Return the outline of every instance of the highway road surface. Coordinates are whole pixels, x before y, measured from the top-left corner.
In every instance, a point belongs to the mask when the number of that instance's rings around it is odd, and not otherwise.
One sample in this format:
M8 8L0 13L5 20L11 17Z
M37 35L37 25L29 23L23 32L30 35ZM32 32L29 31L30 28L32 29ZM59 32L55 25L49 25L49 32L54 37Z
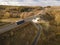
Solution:
M11 24L6 26L2 28L0 28L0 34L7 31L16 27L20 25L17 25L14 23Z
M4 27L0 28L0 34L10 30L14 28L20 26L15 23L10 24L12 25L8 25ZM44 11L42 9L37 15L29 17L29 18L24 19L26 22L31 21L33 21L31 20L37 17L39 17L39 14L43 14Z

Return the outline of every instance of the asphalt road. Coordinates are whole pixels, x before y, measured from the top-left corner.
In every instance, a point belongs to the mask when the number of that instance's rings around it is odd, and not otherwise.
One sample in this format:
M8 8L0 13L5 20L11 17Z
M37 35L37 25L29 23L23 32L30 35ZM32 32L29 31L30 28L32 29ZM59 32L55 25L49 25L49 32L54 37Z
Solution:
M7 25L4 27L0 28L0 34L5 32L18 26L18 24L17 26L14 22L14 24Z
M37 45L37 43L40 37L42 29L42 26L38 24L36 25L38 28L38 32L35 37L32 43L32 45Z
M0 34L10 30L11 29L16 28L14 27L20 26L15 24L17 23L13 23L10 25L8 25L4 27L0 28ZM43 14L43 10L41 10L37 15L29 17L29 18L24 19L26 22L31 21L33 18L38 17L39 17L39 14Z

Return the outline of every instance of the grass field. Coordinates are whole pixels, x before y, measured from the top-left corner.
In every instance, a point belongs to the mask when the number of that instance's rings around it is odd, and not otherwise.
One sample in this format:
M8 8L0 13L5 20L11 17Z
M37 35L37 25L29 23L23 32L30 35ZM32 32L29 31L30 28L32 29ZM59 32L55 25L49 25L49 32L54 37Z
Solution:
M22 19L18 18L9 18L7 19L0 19L0 21L5 22L15 22Z
M0 27L4 26L11 23L7 22L0 22Z
M43 29L41 33L41 35L38 41L37 45L60 45L60 26L50 25L48 29L47 30L43 28Z

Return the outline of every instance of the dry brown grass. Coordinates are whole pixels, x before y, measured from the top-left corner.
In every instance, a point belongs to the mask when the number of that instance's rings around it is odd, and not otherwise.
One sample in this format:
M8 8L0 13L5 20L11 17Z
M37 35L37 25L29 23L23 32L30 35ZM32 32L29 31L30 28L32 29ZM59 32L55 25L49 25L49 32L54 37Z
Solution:
M0 41L1 43L0 44L3 45L31 45L33 40L34 40L34 38L38 31L35 27L35 26L30 23L26 23L28 24L24 24L24 26L22 25L18 27L16 27L16 28L11 30L11 31L6 32L0 35Z
M8 18L6 19L11 18L22 18L21 16L23 16L23 18L27 18L25 17L29 16L28 17L33 15L29 12L32 12L34 15L40 10L42 9L39 9L43 7L35 7L23 6L0 6L0 8L2 8L4 9L0 9L2 10L0 12L3 12L1 13L0 14L0 18ZM21 15L22 12L24 14ZM14 12L15 12L15 13L14 14ZM24 17L24 15L25 15L25 16Z
M39 40L37 44L38 45L60 45L60 9L59 11L60 8L49 8L51 9L47 9L46 12L53 16L55 16L55 19L49 22L51 23L49 23L50 25L47 30L44 28L43 29ZM58 9L58 10L57 11L57 9Z

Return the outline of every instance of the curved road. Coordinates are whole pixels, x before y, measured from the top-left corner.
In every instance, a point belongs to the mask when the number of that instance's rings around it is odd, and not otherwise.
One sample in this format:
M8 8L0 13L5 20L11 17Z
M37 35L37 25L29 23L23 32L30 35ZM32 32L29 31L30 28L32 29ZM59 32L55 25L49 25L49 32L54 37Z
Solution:
M34 39L32 43L32 45L37 45L38 40L39 40L42 29L42 26L38 24L36 25L38 28L39 29L37 34Z

